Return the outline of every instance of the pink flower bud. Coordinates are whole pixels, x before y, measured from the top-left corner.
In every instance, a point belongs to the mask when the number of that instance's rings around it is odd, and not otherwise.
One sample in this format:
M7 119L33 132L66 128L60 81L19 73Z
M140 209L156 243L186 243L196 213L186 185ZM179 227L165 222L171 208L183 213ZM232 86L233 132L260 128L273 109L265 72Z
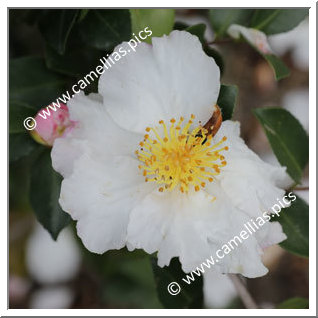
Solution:
M69 133L76 125L76 121L70 120L69 115L68 107L64 104L60 103L60 108L55 111L50 109L50 116L44 116L43 111L48 112L47 107L42 108L37 114L35 118L36 123L36 127L31 133L32 137L38 142L45 145L52 146L56 138L62 137Z

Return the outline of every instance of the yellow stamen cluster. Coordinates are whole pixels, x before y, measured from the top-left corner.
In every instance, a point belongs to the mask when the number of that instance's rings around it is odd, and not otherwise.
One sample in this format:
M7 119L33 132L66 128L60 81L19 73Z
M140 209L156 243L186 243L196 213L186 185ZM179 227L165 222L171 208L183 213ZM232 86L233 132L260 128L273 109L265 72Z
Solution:
M194 121L195 116L191 114L191 119L183 125L184 119L182 116L177 123L174 118L170 120L170 127L162 120L158 121L162 128L153 128L147 127L144 139L140 144L140 149L135 152L138 158L143 163L138 167L141 170L146 182L153 181L161 185L158 191L173 190L177 185L182 193L187 192L192 185L196 192L206 186L206 182L212 182L215 176L220 175L220 168L226 165L225 157L220 153L225 150L229 150L227 146L221 148L221 144L228 138L224 137L217 143L212 145L212 137L201 125L190 132L189 130ZM163 134L158 132L163 129ZM149 137L151 133L153 138Z

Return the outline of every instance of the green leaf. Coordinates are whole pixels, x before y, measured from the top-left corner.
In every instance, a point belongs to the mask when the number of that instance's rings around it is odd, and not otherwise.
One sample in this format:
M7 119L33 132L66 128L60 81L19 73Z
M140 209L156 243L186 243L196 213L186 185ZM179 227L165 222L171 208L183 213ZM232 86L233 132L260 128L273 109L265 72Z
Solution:
M30 202L33 209L38 220L49 232L54 240L56 240L60 231L66 226L68 225L71 219L69 215L62 210L58 203L60 192L61 176L53 170L50 155L50 149L45 149L36 159L32 167L31 173L30 192Z
M251 41L251 37L255 37L255 33L253 36L248 36L251 32L255 32L259 34L256 36L260 38L264 37L265 38L261 40L265 43L261 44L270 46L266 43L267 41L266 35L262 32L258 30L253 29L240 26L236 26L244 29L239 31L239 36L237 37L234 35L231 36L237 39L242 38L254 48L260 54L266 59L274 71L276 80L279 80L289 75L290 72L288 68L284 63L284 62L274 55L270 53L264 53L264 50L259 48L259 46L257 43L256 39L252 40Z
M108 260L117 269L117 273L112 273L104 287L103 294L107 300L113 304L121 306L129 304L135 308L162 308L157 295L154 280L153 273L149 256L143 258L127 260L122 259L114 265L113 259Z
M9 136L9 159L10 163L19 160L19 159L29 155L36 149L40 146L29 136L27 131L24 133L10 133Z
M274 108L260 108L254 109L254 113L259 121L262 125L273 150L280 164L287 167L288 174L298 183L300 182L302 176L303 170L307 166L309 155L309 140L306 132L297 119L286 110L281 108Z
M106 53L89 47L85 47L84 45L80 47L74 47L69 50L67 49L64 55L60 55L47 45L45 52L46 63L48 68L59 73L78 78L82 77L91 71L96 69L96 67L102 63L98 60L104 55L105 57Z
M112 50L116 45L124 41L128 41L131 37L130 18L129 10L124 9L90 9L83 20L79 24L79 31L84 43L97 49L108 51Z
M309 307L309 300L304 298L297 297L286 300L277 306L277 309L308 309Z
M236 105L236 101L238 92L238 90L237 86L233 85L221 85L220 92L218 98L217 105L221 108L223 121L226 120L231 119Z
M157 259L153 257L152 262L153 270L157 287L157 291L159 299L165 308L178 308L182 309L191 308L202 308L203 298L203 281L202 277L195 277L195 281L189 285L181 279L186 277L186 274L182 271L180 261L176 258L172 259L169 266L162 268L157 265ZM167 287L171 282L175 282L179 284L181 288L180 293L176 295L172 295L168 292Z
M12 59L9 63L9 99L19 101L27 104L36 109L47 106L58 97L65 92L66 82L65 78L47 69L43 59L36 57L24 57L22 58Z
M294 254L305 257L309 257L309 207L306 202L299 197L294 195L296 199L290 203L292 204L287 208L282 209L279 216L273 215L272 221L279 221L283 228L283 230L287 237L287 239L280 244L281 247ZM293 198L289 197L291 200Z
M262 31L266 34L270 35L271 34L275 34L279 33L286 32L294 28L308 15L309 11L308 9L304 9L298 8L300 9L261 9L255 10L251 23L251 27Z
M165 34L168 35L172 31L174 24L175 9L130 9L131 17L132 28L132 32L138 36L139 32L147 27L152 31L152 34L145 39L145 42L151 43L151 37L160 37Z
M41 17L43 13L44 10L40 9L22 9L18 8L20 9L9 9L9 20L10 26L11 28L14 24L24 22L28 24L28 25L32 25L36 24Z
M187 29L185 28L191 27L187 24L179 21L177 21L174 23L173 30L177 30L181 31Z
M72 28L76 20L79 10L75 9L47 9L44 14L39 24L39 28L46 42L60 54L64 54L66 43Z
M30 116L34 116L37 112L36 108L30 106L30 105L23 103L19 101L10 101L9 106L9 133L23 133L27 130L26 129L23 125L23 123L24 119Z
M212 27L215 33L217 38L226 36L227 28L232 24L237 24L245 26L248 26L254 11L253 9L211 9L209 12L209 16Z
M34 116L36 109L26 104L22 103L18 101L10 101L9 108L9 161L12 162L30 154L34 150L38 147L37 143L33 140L29 133L23 125L24 119L30 116Z
M78 21L81 22L86 16L89 11L89 9L81 9L79 14Z
M202 44L204 43L204 34L206 29L206 25L204 24L198 24L186 28L185 31L186 31L192 34L197 36Z
M211 46L205 45L203 48L205 53L209 56L213 58L220 69L221 76L224 72L224 69L225 67L223 59L220 53L215 49L210 47Z
M263 54L264 57L268 62L272 68L275 73L275 76L276 80L279 80L286 77L290 74L290 71L283 61L281 60L276 56L272 54Z

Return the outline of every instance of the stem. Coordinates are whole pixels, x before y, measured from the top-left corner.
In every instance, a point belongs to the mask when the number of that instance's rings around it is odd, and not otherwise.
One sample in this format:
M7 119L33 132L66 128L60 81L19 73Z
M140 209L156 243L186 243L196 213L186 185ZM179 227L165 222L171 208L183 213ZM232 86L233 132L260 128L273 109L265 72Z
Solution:
M252 297L244 284L237 274L228 274L228 276L231 280L239 295L243 303L247 309L258 309L258 307L255 301Z
M292 190L299 191L308 191L309 190L309 186L305 187L296 187Z
M221 39L219 40L215 40L211 42L205 43L208 45L221 44L228 43L232 42L232 39Z

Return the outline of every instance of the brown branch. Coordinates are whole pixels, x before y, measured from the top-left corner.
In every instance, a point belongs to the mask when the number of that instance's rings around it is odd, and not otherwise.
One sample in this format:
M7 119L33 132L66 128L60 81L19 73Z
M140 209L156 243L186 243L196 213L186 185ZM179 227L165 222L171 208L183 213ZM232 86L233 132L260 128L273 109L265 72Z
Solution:
M305 186L307 187L296 187L292 190L297 191L308 191L309 190L309 186Z
M228 274L228 276L231 280L237 292L243 303L247 309L257 309L259 308L256 303L254 299L252 297L244 284L237 274Z

